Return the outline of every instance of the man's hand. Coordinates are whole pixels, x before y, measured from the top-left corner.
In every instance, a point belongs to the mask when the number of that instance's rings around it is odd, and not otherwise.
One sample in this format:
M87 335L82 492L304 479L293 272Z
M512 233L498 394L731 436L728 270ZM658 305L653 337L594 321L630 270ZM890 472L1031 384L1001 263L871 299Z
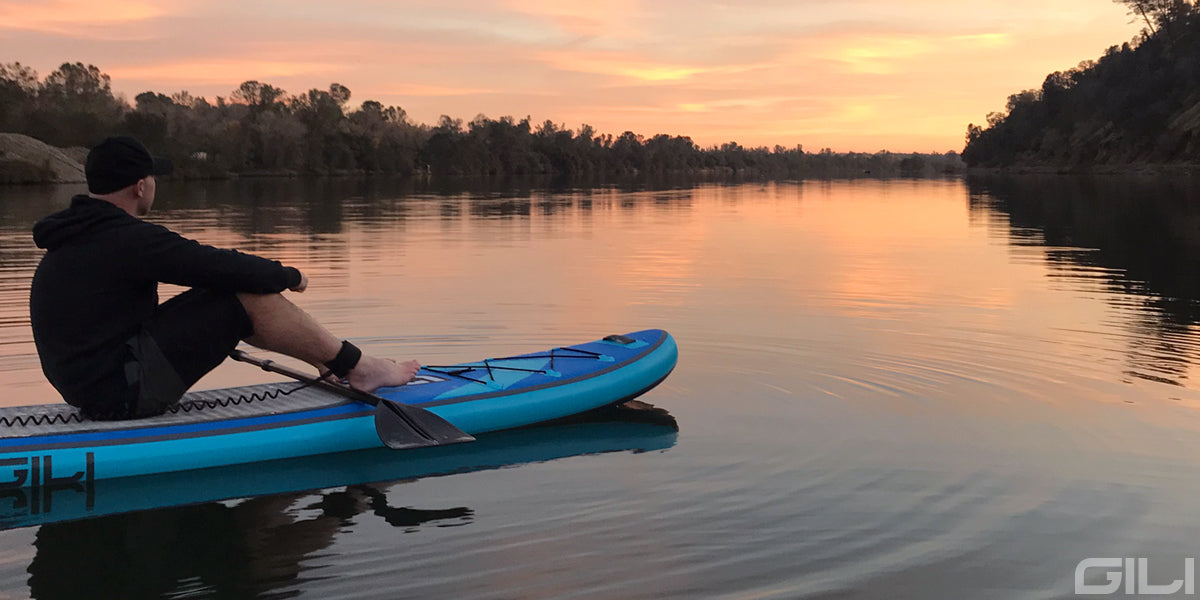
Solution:
M300 272L301 276L301 281L297 286L290 288L290 291L301 293L305 291L307 287L308 283L308 279L306 275L302 272Z

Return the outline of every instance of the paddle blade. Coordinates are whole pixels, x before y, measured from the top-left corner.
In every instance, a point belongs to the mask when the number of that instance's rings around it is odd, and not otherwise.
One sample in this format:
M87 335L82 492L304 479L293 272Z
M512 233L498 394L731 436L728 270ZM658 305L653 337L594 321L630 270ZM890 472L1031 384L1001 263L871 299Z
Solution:
M475 441L474 437L467 434L432 412L412 406L380 398L376 406L375 421L377 434L385 446L392 449L408 449L452 444Z
M348 398L376 406L375 419L377 433L385 446L394 449L404 449L469 442L475 439L435 414L421 408L392 401L325 380L313 377L269 360L261 360L239 350L234 350L229 356L235 360L255 365L267 371L281 374Z

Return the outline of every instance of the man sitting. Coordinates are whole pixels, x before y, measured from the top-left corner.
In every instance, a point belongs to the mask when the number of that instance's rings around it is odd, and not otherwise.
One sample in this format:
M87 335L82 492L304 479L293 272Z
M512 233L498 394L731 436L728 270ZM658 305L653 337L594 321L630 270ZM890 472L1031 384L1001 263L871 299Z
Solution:
M175 404L188 388L223 361L242 339L255 346L298 358L364 392L404 384L412 379L420 365L364 355L354 345L339 340L280 294L285 290L303 293L309 281L298 269L253 255L204 245L142 219L154 204L157 176L172 173L171 162L154 156L134 137L106 138L88 154L85 170L89 194L74 196L69 208L38 221L33 230L35 244L47 250L34 275L30 299L31 323L44 374L65 400L96 421L157 416ZM159 305L157 291L159 281L192 288Z

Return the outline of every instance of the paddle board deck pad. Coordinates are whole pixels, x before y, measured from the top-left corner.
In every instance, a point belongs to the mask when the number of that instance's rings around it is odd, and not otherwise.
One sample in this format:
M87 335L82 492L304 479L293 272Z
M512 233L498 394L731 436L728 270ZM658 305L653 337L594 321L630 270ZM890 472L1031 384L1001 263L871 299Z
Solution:
M108 422L89 421L67 404L0 408L0 490L25 487L85 485L95 480L148 475L381 447L375 427L374 407L316 387L287 382L188 393L169 413L148 419ZM410 385L377 389L377 396L426 409L471 435L552 421L630 400L652 389L670 374L677 361L677 347L672 337L663 330L646 330L528 354L446 366L424 366Z

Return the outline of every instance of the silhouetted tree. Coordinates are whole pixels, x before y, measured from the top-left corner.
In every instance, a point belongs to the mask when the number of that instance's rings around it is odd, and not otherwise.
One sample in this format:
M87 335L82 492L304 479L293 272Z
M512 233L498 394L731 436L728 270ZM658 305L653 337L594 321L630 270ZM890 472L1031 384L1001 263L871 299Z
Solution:
M65 63L47 77L38 88L34 110L28 117L27 129L30 134L54 145L65 146L89 145L103 138L120 125L121 117L127 108L125 104L112 95L109 76L102 73L96 66L79 63Z
M36 71L17 62L5 64L0 64L0 130L9 131L15 131L21 128L34 109L38 87L38 77Z
M283 90L270 85L251 80L242 83L237 89L232 92L231 97L234 101L245 104L253 108L255 113L283 107L282 100L287 92Z
M1145 30L1149 36L1157 35L1160 28L1172 40L1176 37L1174 32L1175 24L1185 20L1196 13L1196 6L1190 0L1112 0L1117 3L1126 6L1131 14L1141 18L1146 25Z

